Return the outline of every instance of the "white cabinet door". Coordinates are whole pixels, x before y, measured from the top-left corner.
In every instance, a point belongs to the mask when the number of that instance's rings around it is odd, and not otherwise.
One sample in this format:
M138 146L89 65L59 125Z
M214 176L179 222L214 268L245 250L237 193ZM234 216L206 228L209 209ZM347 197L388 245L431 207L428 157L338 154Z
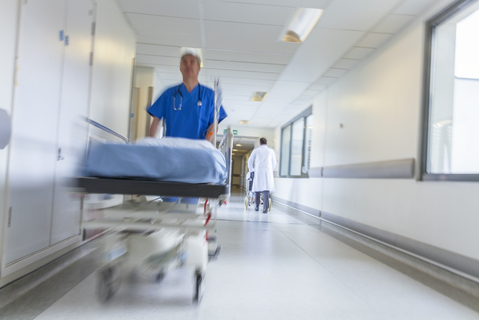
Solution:
M17 81L15 89L12 125L13 133L11 143L9 166L9 201L11 208L11 216L7 230L5 260L6 264L49 246L50 239L54 178L57 155L57 129L61 80L62 60L64 45L61 35L64 23L64 0L30 0L22 3L19 41Z
M77 194L71 193L65 186L70 178L78 176L85 156L87 136L87 125L85 118L88 114L90 73L90 53L92 49L92 37L93 5L91 0L69 0L67 7L67 22L65 34L65 49L60 116L58 126L58 147L61 152L57 164L53 214L52 221L52 233L51 244L53 244L80 233L80 221L81 217L80 200Z

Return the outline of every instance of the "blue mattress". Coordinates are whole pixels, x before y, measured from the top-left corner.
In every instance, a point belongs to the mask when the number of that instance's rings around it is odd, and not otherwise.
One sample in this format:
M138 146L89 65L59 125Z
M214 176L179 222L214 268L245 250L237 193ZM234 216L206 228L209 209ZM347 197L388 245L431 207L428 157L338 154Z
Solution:
M203 140L194 140L179 138L167 138L159 139L147 138L135 144L127 144L109 143L97 145L90 150L86 162L84 172L85 176L94 177L137 179L152 179L171 182L194 183L212 183L219 184L224 182L228 173L223 155L208 142Z

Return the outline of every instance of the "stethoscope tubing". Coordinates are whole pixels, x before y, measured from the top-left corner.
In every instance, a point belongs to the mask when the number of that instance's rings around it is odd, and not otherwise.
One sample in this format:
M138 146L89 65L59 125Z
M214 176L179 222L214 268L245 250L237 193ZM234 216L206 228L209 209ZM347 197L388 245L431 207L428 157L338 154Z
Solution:
M182 94L180 89L182 84L180 84L177 88L173 96L173 108L178 111L181 110L183 99L183 94ZM201 87L199 82L198 85L198 97L197 106L202 106L201 95L201 91L200 93ZM175 97L177 94L180 95L180 99L181 97L179 108L176 108L175 105Z

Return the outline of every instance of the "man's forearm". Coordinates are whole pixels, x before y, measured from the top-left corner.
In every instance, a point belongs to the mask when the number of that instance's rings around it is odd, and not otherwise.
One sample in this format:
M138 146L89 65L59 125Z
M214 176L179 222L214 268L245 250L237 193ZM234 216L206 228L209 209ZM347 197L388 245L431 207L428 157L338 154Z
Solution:
M155 116L151 124L149 132L149 137L155 137L156 135L157 130L160 119L159 119L156 117Z
M214 135L213 132L214 124L211 124L207 130L206 136L205 139L206 140L210 142L213 142ZM216 130L218 133L218 126L217 124L217 130Z

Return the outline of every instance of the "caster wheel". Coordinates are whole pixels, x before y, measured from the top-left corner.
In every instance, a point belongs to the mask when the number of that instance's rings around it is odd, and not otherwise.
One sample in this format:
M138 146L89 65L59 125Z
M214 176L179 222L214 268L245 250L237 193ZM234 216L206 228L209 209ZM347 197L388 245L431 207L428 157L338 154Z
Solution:
M156 274L155 277L155 282L159 283L160 282L164 279L165 275L165 273L164 272L160 272Z
M110 300L114 295L118 289L120 284L120 277L118 273L120 271L113 267L109 267L100 271L98 277L97 292L98 298L100 302L104 303Z
M193 300L193 302L197 304L200 303L203 297L204 291L204 280L202 275L200 272L196 272L195 275L195 294Z

